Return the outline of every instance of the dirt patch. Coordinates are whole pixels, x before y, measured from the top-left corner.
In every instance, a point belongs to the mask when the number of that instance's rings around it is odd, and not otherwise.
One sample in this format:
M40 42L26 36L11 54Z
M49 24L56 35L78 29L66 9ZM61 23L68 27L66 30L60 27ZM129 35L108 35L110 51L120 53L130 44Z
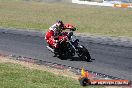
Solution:
M49 72L53 73L57 75L69 77L73 78L77 80L79 76L72 72L68 69L61 70L59 69L53 68L46 66L42 65L38 65L33 63L21 61L10 59L7 57L1 57L0 55L0 63L10 63L19 64L23 66L31 69L35 69Z

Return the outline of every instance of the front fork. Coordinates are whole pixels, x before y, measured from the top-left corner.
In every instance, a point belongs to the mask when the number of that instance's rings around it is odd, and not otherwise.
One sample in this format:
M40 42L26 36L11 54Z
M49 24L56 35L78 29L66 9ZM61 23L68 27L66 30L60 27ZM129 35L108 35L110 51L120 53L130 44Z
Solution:
M75 47L70 41L69 43L74 49L77 54L78 54L78 50L77 47L83 48L84 47L77 42L77 46Z

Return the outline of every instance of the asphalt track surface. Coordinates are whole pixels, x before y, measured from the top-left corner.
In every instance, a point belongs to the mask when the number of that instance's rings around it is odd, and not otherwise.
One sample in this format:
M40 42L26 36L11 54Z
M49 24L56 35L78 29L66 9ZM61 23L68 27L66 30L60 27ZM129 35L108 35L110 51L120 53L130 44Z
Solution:
M113 76L118 77L124 79L132 80L132 48L130 47L115 46L113 45L101 44L84 41L82 39L81 43L85 46L86 46L89 51L91 55L92 59L96 59L91 61L93 62L89 62L78 60L80 59L76 56L73 58L69 58L65 60L61 60L55 57L53 57L53 54L49 51L48 51L46 47L46 43L42 36L35 36L27 35L19 33L18 34L16 33L0 32L0 53L4 53L18 55L23 56L30 57L42 60L56 63L60 64L67 65L79 68L83 67L88 70L97 72Z

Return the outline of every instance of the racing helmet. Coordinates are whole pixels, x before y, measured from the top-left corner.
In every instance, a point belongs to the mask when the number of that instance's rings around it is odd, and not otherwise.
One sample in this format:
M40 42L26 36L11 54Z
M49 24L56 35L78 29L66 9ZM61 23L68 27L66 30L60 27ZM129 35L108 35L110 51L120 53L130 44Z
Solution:
M62 30L64 28L64 24L62 20L56 20L58 21L56 22L61 24L59 25Z

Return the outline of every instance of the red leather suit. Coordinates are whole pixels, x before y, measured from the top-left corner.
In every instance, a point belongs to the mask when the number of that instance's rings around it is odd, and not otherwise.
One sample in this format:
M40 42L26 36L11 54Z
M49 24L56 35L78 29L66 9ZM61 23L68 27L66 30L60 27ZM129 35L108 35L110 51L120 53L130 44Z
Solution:
M66 37L67 33L66 32L60 32L57 30L58 26L56 25L56 23L50 27L48 31L46 32L45 38L48 44L51 45L53 48L59 48L59 44L58 44L58 41L61 41L64 40L65 41L67 40L67 36ZM73 26L69 24L64 25L64 29L70 29L73 28ZM55 37L58 36L58 40L55 40ZM63 33L64 35L59 36L61 33ZM64 33L65 33L65 34Z

